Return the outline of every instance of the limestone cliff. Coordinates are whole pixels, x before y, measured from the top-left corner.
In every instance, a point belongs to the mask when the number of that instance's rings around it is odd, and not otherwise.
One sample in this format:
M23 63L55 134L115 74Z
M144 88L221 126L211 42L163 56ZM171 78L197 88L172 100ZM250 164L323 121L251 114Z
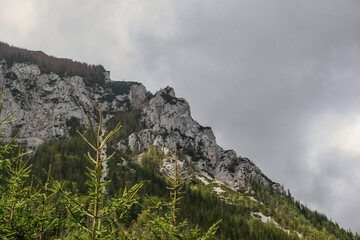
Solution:
M105 121L112 118L117 112L126 111L140 110L142 127L140 131L132 133L127 140L119 143L120 147L126 145L141 152L151 145L173 149L176 145L179 151L183 152L194 165L199 173L207 175L235 189L246 187L252 179L274 188L283 191L282 187L278 184L274 183L263 174L257 166L248 159L240 157L232 150L223 150L217 143L211 128L202 126L192 119L189 105L185 99L177 98L173 89L168 87L153 94L149 93L142 84L131 82L121 82L111 81L106 71L106 81L102 84L86 84L81 76L60 76L54 73L42 73L37 65L29 63L19 63L9 64L3 60L0 64L0 88L6 95L6 100L4 104L4 113L16 110L17 121L10 127L4 127L0 129L6 137L10 137L21 129L21 138L35 146L44 140L52 138L66 137L72 134L77 126L86 124L86 114L96 121L97 104L102 103Z

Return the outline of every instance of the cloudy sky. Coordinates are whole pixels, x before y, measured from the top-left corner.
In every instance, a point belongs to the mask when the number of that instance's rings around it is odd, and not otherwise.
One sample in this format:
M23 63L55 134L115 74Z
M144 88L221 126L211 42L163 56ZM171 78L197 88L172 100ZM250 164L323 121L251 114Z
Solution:
M133 80L141 82L152 92L169 85L175 88L177 96L186 98L190 104L193 116L199 123L212 127L220 145L227 149L235 149L239 155L249 157L273 180L281 183L292 192L293 196L312 208L321 211L345 228L360 232L360 26L360 1L356 0L301 0L229 0L225 1L205 0L184 0L180 1L164 0L108 0L104 1L96 0L0 0L0 40L16 46L34 50L41 50L49 54L95 64L101 64L111 71L112 80Z

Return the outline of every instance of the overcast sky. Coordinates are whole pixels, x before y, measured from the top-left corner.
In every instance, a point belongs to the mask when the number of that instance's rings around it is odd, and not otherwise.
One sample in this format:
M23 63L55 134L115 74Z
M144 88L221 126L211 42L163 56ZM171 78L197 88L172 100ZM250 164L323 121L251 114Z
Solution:
M178 97L184 97L190 104L193 116L200 124L212 127L219 143L223 148L236 150L239 155L250 158L267 176L289 188L294 196L310 207L324 213L345 228L360 232L360 26L360 0L304 0L300 1L288 0L228 0L224 1L206 0L151 0L103 0L0 0L0 40L19 47L43 51L51 55L102 65L110 71L113 80L133 80L142 82L152 93L168 85L173 86Z

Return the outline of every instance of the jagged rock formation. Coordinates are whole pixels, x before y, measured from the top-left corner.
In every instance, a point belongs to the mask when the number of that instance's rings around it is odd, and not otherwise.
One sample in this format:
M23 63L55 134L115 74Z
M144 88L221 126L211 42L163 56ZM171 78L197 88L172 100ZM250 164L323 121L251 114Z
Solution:
M16 111L17 120L11 128L4 127L1 129L6 136L14 135L19 130L21 130L21 138L27 138L36 137L42 139L65 136L70 134L74 127L79 124L86 124L86 116L89 115L95 120L97 113L97 104L102 103L104 112L126 111L130 108L141 108L146 99L146 91L143 85L139 84L127 84L128 91L122 94L115 95L112 91L110 81L103 86L95 85L92 87L86 86L82 78L78 76L61 77L54 73L46 74L42 74L37 65L21 63L16 63L11 66L7 66L6 61L0 62L0 88L5 92L6 100L4 104L4 112Z
M217 143L211 128L202 126L192 119L189 105L184 99L176 98L174 90L169 87L157 92L149 101L143 112L144 112L143 120L147 128L133 134L129 138L129 146L142 151L152 144L159 147L164 146L173 149L177 144L177 148L181 150L189 156L191 160L203 174L205 174L222 182L227 185L236 189L246 186L250 180L254 180L279 190L283 191L282 187L278 184L274 183L264 175L256 165L246 158L238 157L235 151L231 150L224 151Z
M10 137L20 130L22 139L32 139L32 143L39 143L43 140L71 135L77 125L85 125L87 121L86 114L95 120L98 102L102 104L106 122L119 111L130 111L136 109L141 110L142 115L141 119L142 127L140 131L132 133L127 140L118 144L118 146L126 145L141 152L151 145L173 149L176 145L196 167L199 172L216 179L233 188L237 189L248 186L250 180L255 180L280 191L284 191L281 186L273 182L264 175L256 165L246 158L238 157L235 151L231 150L224 151L217 143L211 128L202 126L192 119L189 105L184 99L176 98L174 90L168 87L159 91L154 95L148 92L142 84L131 82L117 82L109 80L108 71L105 84L86 84L81 76L60 76L54 73L42 73L37 65L26 63L15 63L9 66L6 61L0 61L0 88L6 93L6 100L3 107L5 113L15 110L17 114L17 120L11 128L1 127L5 137Z

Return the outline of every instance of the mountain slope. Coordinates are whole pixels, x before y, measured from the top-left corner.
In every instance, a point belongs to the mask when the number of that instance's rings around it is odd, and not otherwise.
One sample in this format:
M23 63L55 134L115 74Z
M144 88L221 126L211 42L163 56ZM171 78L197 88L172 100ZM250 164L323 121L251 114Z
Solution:
M127 143L130 148L143 151L151 145L164 146L169 149L174 149L176 143L179 150L188 155L188 159L193 162L202 173L214 178L235 189L245 188L252 179L282 191L282 187L268 179L249 159L240 157L232 150L225 151L217 144L211 128L202 126L192 119L188 103L183 99L176 98L173 88L167 87L153 95L147 91L141 83L114 82L107 78L103 85L90 84L86 85L82 77L76 76L61 77L54 73L42 73L37 65L26 63L15 63L10 67L6 61L2 61L0 67L0 88L4 90L7 97L4 106L5 113L15 110L17 114L17 122L10 128L3 128L4 136L11 137L20 129L21 133L20 138L27 139L33 145L51 138L58 138L71 135L77 125L85 125L86 115L90 115L95 120L97 104L101 102L106 121L112 118L119 112L129 111L137 109L142 111L141 121L143 129L136 133L131 134L127 140L116 144L121 146Z
M268 179L255 164L248 159L238 156L235 151L222 149L217 143L211 128L202 126L191 117L190 107L186 100L175 96L174 88L166 87L153 94L147 91L141 83L112 81L108 72L100 66L93 66L66 59L59 59L47 56L43 53L19 49L0 43L0 89L5 93L4 114L16 110L18 120L9 127L1 126L0 131L4 133L4 138L10 138L21 130L20 140L26 142L28 148L36 149L33 159L35 173L40 178L42 168L47 169L50 164L56 169L55 177L72 181L81 193L87 193L83 183L85 179L86 163L81 159L86 150L74 134L76 129L86 129L88 114L93 121L97 121L97 106L101 103L104 116L104 127L109 130L119 121L123 124L123 128L112 140L108 150L116 151L116 157L109 162L109 174L108 179L112 180L110 191L118 189L125 181L134 185L137 181L152 179L150 184L144 187L143 193L163 197L167 194L165 177L159 171L167 173L174 167L166 160L159 162L158 157L165 153L172 152L176 146L180 155L180 164L187 172L190 165L192 174L191 184L186 188L182 215L192 223L205 227L221 218L228 225L223 227L225 233L218 234L221 238L242 239L262 239L266 235L270 239L357 239L351 232L345 231L321 214L313 212L287 195L281 185ZM143 160L150 155L149 162ZM162 152L151 155L155 151Z

